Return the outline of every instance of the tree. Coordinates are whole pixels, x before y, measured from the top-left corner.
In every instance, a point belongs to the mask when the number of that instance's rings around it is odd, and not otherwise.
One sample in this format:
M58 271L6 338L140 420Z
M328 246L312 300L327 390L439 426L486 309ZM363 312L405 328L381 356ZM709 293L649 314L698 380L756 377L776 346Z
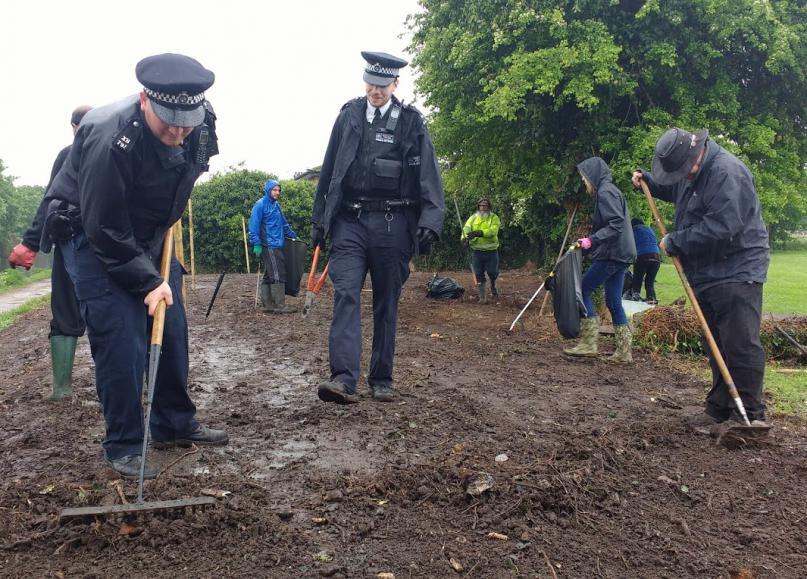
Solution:
M13 185L14 177L4 175L5 167L0 159L0 256L5 257L18 242L25 231L30 225L36 212L42 196L43 188L36 186L25 186L17 187Z
M807 144L803 95L807 93L806 7L796 0L626 0L579 0L572 3L555 0L422 0L424 12L411 18L413 62L421 73L416 84L432 111L431 132L438 152L449 168L445 173L446 188L458 195L466 207L481 193L490 194L499 207L508 237L517 232L538 245L531 253L544 258L549 242L558 243L565 215L559 202L583 198L574 166L585 158L597 154L610 163L617 185L627 194L633 215L649 215L641 196L630 191L629 178L632 168L649 166L656 140L668 127L708 128L714 139L745 161L754 174L768 225L775 236L787 235L807 213L807 192L804 187Z

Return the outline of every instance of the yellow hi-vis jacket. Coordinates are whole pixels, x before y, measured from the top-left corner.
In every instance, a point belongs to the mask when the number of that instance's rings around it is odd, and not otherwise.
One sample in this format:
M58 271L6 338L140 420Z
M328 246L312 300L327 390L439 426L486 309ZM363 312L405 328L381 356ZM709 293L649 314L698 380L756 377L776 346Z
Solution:
M496 250L499 246L498 234L500 226L500 219L495 213L489 212L487 216L483 218L477 211L467 221L462 231L461 240L468 239L468 234L473 230L481 230L484 236L470 238L470 246L472 250Z

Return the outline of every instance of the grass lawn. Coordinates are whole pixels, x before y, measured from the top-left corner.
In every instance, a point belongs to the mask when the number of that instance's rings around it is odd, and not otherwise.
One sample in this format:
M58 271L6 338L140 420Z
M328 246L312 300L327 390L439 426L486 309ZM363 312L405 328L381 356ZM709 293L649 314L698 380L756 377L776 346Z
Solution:
M772 252L767 282L763 291L763 312L796 315L807 315L807 248L802 247L798 249ZM677 273L670 259L666 258L656 280L656 293L660 304L668 304L685 294Z
M772 411L775 413L792 414L803 417L807 417L807 368L786 369L770 363L765 372L765 390L773 399Z
M49 278L51 274L51 269L39 269L35 268L28 272L21 269L8 268L0 272L0 293L40 280Z

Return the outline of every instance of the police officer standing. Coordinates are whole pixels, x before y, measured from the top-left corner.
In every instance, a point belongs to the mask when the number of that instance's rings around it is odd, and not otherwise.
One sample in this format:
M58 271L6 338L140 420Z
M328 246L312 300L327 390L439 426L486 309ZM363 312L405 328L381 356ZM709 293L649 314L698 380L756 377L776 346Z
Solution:
M14 247L8 258L9 265L13 267L20 266L30 270L39 251L47 253L53 248L53 256L51 268L51 297L50 301L52 316L49 335L52 371L52 393L47 400L58 401L72 396L72 372L77 340L85 331L85 325L81 315L73 284L65 269L61 252L58 245L53 245L45 226L45 219L49 202L44 195L31 225L23 235L21 242ZM45 189L46 194L68 155L72 145L68 145L60 151L52 167L50 180ZM72 112L70 121L74 136L83 117L92 108L88 106L79 106Z
M208 156L216 154L215 116L203 93L214 83L214 74L193 59L176 53L147 57L136 65L136 76L144 88L140 94L91 111L80 125L70 155L46 196L54 200L49 216L52 236L59 237L66 268L71 276L87 327L96 369L96 384L106 423L105 459L122 476L135 479L140 468L143 431L141 396L150 322L160 300L167 303L162 351L154 397L150 428L155 446L224 445L228 440L227 433L200 425L195 419L196 410L187 393L188 359L187 326L181 291L181 269L176 259L172 259L170 280L164 280L158 272L164 235L184 211L195 181L208 167ZM146 464L145 478L155 478L156 470Z
M356 390L359 377L361 350L360 299L363 282L369 270L373 289L373 341L367 381L374 399L387 402L394 398L392 377L398 305L401 289L409 274L408 263L413 253L427 254L441 233L444 217L444 194L434 149L421 114L413 107L402 103L392 94L398 85L398 70L409 64L404 60L382 52L361 52L366 64L364 75L366 96L352 100L344 105L335 122L326 152L316 193L312 221L312 241L316 247L331 238L330 275L335 291L333 316L329 339L330 380L319 385L318 395L321 400L345 404L359 401Z

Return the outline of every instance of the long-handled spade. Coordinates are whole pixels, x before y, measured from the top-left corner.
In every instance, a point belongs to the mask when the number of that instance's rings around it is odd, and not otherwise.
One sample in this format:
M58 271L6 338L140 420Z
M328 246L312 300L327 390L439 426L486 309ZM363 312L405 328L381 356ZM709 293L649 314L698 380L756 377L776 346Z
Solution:
M59 519L105 515L122 515L189 508L213 504L216 500L212 497L203 496L174 500L145 502L143 498L144 476L150 430L150 419L160 357L164 328L166 308L165 301L161 301L158 305L153 318L153 323L149 359L147 397L140 471L138 479L138 494L136 503L106 506L98 506L62 509ZM161 276L168 282L173 251L173 237L169 228L165 236L161 264Z
M730 395L743 419L744 424L730 424L729 429L722 434L721 438L729 438L746 434L750 436L763 434L770 430L770 425L752 425L747 415L743 402L735 385L733 379L710 329L694 293L688 281L679 258L675 256L671 256L686 294L699 321L706 340L713 357L717 364ZM663 236L667 234L667 230L661 218L654 200L645 181L640 179L640 184L652 212L657 225Z

